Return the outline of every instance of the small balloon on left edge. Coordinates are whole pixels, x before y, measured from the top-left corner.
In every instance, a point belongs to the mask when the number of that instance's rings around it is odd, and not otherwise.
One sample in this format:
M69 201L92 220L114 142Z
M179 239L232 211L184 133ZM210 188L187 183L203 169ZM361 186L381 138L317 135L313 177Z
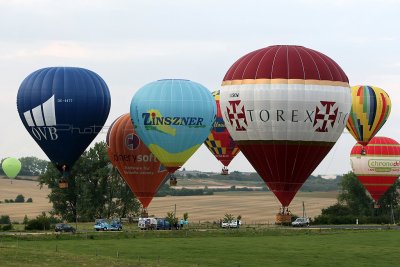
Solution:
M2 168L4 172L8 178L14 178L18 175L20 171L22 166L20 161L19 160L15 158L10 157L5 159L4 160L2 163Z
M110 111L111 101L109 90L104 80L94 72L83 68L73 67L50 67L37 70L26 77L21 84L17 96L17 109L23 124L31 136L61 173L65 179L73 165L102 129Z

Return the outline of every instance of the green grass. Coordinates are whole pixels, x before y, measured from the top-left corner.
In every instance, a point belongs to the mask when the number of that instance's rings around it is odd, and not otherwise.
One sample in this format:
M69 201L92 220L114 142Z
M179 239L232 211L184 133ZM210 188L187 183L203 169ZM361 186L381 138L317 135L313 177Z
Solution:
M40 235L0 236L0 266L75 266L79 265L94 266L397 266L400 260L399 248L400 230L328 230L288 229L255 229L188 231L144 231L140 232L72 234L54 235L55 234Z

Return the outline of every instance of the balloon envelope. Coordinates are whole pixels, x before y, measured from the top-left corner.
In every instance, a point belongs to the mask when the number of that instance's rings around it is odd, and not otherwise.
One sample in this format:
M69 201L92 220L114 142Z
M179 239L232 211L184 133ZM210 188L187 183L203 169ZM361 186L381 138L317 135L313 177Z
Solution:
M21 163L18 159L14 158L6 158L2 163L2 168L4 172L8 178L14 178L17 176L21 169Z
M352 135L360 144L365 146L377 133L385 123L391 111L391 101L387 93L382 89L374 86L362 85L352 86L352 106L348 121L346 126L348 130Z
M376 203L392 185L400 175L400 144L396 141L390 138L384 137L373 137L370 141L364 148L366 153L362 156L361 151L364 147L360 144L357 144L352 148L350 158L353 171L359 180L370 194Z
M107 138L108 154L112 163L118 170L121 175L132 191L142 204L144 208L147 208L168 173L157 159L140 139L133 128L132 122L129 114L125 114L114 121L108 131Z
M233 140L225 126L225 125L220 108L220 94L219 90L212 93L215 99L217 107L217 113L216 118L210 133L204 143L209 150L224 166L228 166L233 159L240 151L236 144Z
M20 117L25 127L29 133L60 171L64 164L69 170L102 128L108 116L111 102L109 90L103 79L95 73L87 69L71 67L51 67L37 70L25 78L19 89L17 97L17 106Z
M348 79L346 75L337 63L322 53L300 46L278 45L268 47L254 51L242 57L233 64L226 74L222 83L220 104L226 127L242 152L279 200L283 206L288 206L298 190L313 171L330 150L341 134L346 124L351 103Z
M198 83L187 80L175 79L167 79L165 80L159 80L148 84L138 90L132 99L130 112L133 123L139 136L150 150L171 173L180 168L200 146L208 136L215 118L216 110L216 106L215 101L208 89Z

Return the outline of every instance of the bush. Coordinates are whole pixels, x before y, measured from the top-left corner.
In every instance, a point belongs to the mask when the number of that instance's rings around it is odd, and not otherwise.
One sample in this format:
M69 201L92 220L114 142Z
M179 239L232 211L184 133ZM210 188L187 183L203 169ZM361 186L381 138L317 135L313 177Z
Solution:
M12 230L13 226L12 228L12 224L7 224L5 225L0 229L4 231L8 231Z
M29 198L25 201L28 203L32 203L33 202L32 198Z
M28 224L29 220L27 216L28 215L25 215L23 220L23 224L26 225Z
M11 224L11 221L9 215L2 215L0 218L0 224Z
M51 221L49 217L48 218L44 212L43 211L42 215L37 216L35 219L29 220L26 226L25 227L26 230L50 230Z
M21 194L19 194L15 199L15 203L24 203L25 201L25 197Z

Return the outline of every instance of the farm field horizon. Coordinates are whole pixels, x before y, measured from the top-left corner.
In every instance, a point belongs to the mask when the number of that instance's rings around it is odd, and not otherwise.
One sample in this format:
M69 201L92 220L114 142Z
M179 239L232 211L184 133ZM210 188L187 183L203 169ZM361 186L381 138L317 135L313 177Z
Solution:
M206 221L213 222L223 218L226 213L236 216L241 215L243 222L248 224L257 223L273 223L275 219L275 215L279 210L279 202L271 192L261 192L218 192L213 195L203 196L177 196L155 197L148 208L149 215L160 217L166 216L167 212L174 211L176 203L176 211L177 217L182 217L183 213L188 212L190 222ZM45 185L41 189L37 181L17 180L12 181L0 178L0 200L3 201L0 205L0 215L9 215L12 221L22 221L25 215L32 219L43 212L50 212L52 205L46 196L51 192ZM302 204L304 200L307 217L313 217L321 213L321 209L336 203L337 191L331 192L300 192L297 194L289 208L293 214L302 215ZM32 203L3 203L5 199L14 199L19 194L24 195L25 199L30 198L34 199Z

